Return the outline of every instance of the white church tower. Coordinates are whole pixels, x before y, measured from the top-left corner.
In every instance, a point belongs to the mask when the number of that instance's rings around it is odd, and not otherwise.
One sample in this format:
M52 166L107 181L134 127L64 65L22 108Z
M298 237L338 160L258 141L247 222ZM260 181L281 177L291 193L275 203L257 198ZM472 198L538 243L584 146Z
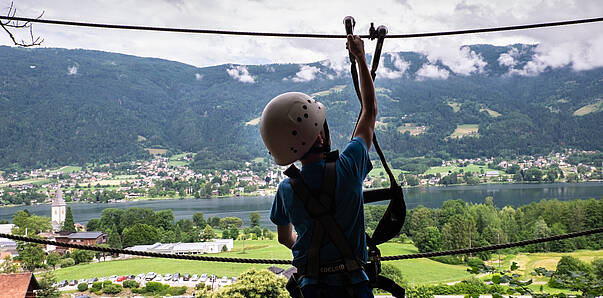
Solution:
M51 208L51 223L53 227L53 230L58 231L62 228L65 220L66 214L66 204L63 198L63 194L59 186L52 201Z

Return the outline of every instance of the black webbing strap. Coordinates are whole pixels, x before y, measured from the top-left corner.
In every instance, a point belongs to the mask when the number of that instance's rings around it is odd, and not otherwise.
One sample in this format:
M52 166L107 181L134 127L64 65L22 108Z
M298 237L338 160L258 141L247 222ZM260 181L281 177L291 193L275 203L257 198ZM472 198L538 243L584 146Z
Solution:
M377 40L376 49L373 58L372 63L371 76L374 82L376 75L376 71L379 64L381 51L385 37L387 33L387 28L384 26L379 26L375 32ZM358 73L355 59L349 50L349 57L351 65L351 73L356 94L361 106L360 111L352 136L355 134L359 119L363 109L362 104L362 98L359 86L359 82ZM389 178L391 185L397 184L395 177L388 164L380 147L375 133L373 133L373 141L374 147ZM355 25L355 20L350 16L344 17L344 23L347 34L353 34L353 29Z
M311 193L300 174L299 170L293 164L284 172L290 178L290 182L295 194L295 197L303 202L306 210L314 221L314 226L321 225L324 230L341 255L346 271L350 272L355 270L362 269L362 265L353 252L347 239L341 228L334 219L332 209L328 209L315 195ZM319 269L319 265L312 264L308 270L307 274L311 276L315 274L318 275ZM309 257L308 264L311 261Z

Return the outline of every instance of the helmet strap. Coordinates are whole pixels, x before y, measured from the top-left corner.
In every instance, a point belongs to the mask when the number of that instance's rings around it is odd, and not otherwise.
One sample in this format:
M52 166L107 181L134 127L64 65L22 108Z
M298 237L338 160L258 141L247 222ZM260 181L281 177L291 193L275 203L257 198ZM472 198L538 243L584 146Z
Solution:
M326 119L323 125L324 139L325 141L322 146L314 146L309 149L300 159L301 160L307 158L309 155L317 153L321 153L325 154L325 155L331 151L331 146L330 133L328 125Z

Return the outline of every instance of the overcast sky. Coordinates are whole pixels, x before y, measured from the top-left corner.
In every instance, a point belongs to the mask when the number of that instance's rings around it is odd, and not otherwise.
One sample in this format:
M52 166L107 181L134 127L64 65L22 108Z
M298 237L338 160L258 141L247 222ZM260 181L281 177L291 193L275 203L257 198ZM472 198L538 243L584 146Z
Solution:
M244 1L226 0L98 0L94 1L74 0L13 0L18 16L34 17L44 11L43 18L48 19L119 24L225 30L341 34L345 33L342 20L348 14L357 20L356 33L367 34L370 22L388 27L390 34L429 32L559 21L603 16L603 0L512 0L500 1L442 0L335 1L263 0ZM147 57L155 57L178 61L200 67L228 63L237 64L304 63L329 60L335 69L346 55L345 40L306 39L227 36L149 32L70 27L56 25L34 24L34 33L44 38L43 47L77 48L101 50ZM603 22L552 28L448 37L397 40L389 39L385 41L383 52L416 51L426 54L431 62L439 61L459 73L469 73L483 68L483 61L461 45L484 43L502 45L521 43L539 44L530 69L521 69L516 72L542 71L548 67L571 66L577 70L603 66ZM499 63L513 65L513 52L499 59ZM12 45L7 35L0 32L0 45ZM0 7L5 15L11 1L0 0ZM374 42L365 41L367 52L374 51ZM398 68L391 71L404 71L405 61L398 61ZM14 32L24 39L28 36Z

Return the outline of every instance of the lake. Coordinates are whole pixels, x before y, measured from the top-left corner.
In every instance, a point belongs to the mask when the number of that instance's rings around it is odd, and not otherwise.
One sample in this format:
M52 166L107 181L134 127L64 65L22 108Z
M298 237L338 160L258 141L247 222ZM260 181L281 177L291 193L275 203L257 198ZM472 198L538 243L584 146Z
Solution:
M569 200L595 198L600 199L603 195L603 183L597 182L569 184L564 183L542 184L502 184L463 186L412 188L404 190L407 207L411 209L421 205L432 208L441 207L443 201L461 199L467 202L482 203L487 196L492 196L497 207L501 208L508 205L516 207L545 199ZM206 218L213 216L223 217L228 216L240 217L247 225L250 212L258 212L262 215L261 222L262 226L269 226L273 225L268 219L273 197L235 197L231 198L168 200L154 200L119 203L92 204L78 203L70 204L74 217L75 222L85 223L92 218L99 218L103 209L108 208L119 208L126 209L132 207L149 208L155 210L172 209L176 219L189 218L196 212L202 212ZM50 205L36 205L0 208L0 220L12 220L13 214L19 210L28 209L31 214L50 216Z

